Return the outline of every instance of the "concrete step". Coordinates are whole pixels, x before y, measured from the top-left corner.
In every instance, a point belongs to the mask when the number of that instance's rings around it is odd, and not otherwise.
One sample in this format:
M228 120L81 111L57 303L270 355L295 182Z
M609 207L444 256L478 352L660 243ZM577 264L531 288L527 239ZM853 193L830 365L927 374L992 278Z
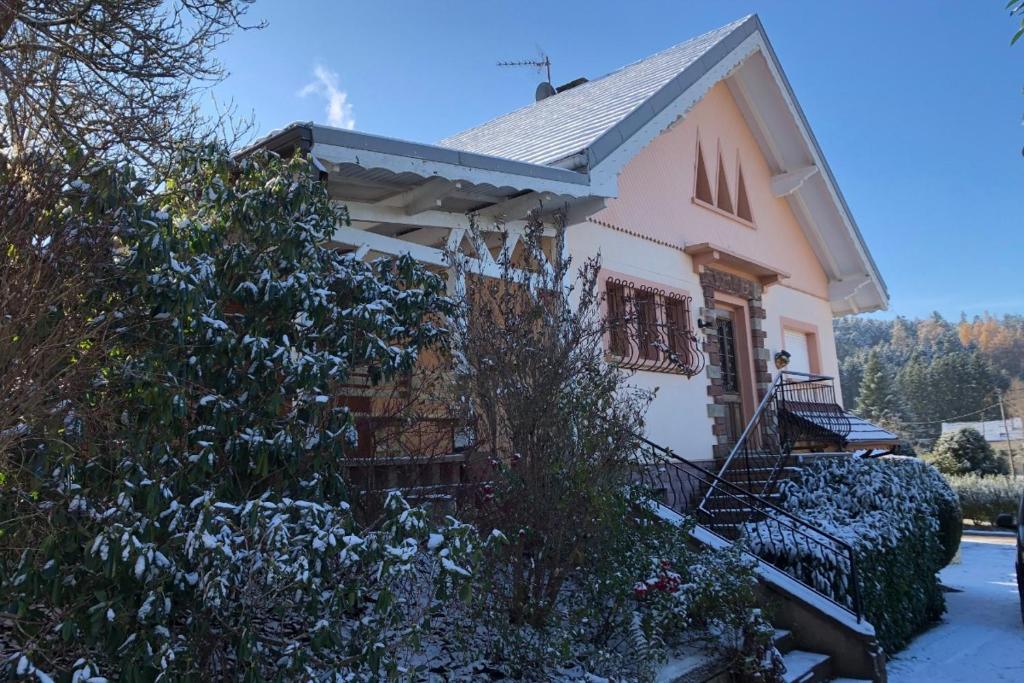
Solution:
M795 649L795 640L792 631L784 629L777 629L775 629L774 643L777 650L784 655Z
M783 656L783 660L786 667L784 678L785 683L822 683L829 680L831 669L831 659L830 655L797 650L793 650Z

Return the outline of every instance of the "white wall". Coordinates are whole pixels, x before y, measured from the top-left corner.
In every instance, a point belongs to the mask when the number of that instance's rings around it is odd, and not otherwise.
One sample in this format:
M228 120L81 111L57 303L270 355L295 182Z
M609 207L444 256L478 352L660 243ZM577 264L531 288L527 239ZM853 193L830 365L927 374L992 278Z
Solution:
M781 284L776 284L765 289L763 295L763 304L766 316L763 328L766 332L766 347L772 356L784 348L783 333L783 318L814 326L816 335L821 374L835 378L837 400L841 402L841 391L839 383L839 369L832 323L833 318L829 302L819 297L799 291ZM769 361L769 369L773 374L777 374L773 361Z
M578 267L585 258L600 253L602 268L642 280L653 281L667 287L686 290L693 297L691 322L695 323L697 312L703 302L703 296L690 257L677 249L661 245L589 222L569 227L567 240L570 253ZM699 461L711 460L713 440L711 420L708 416L707 377L702 373L692 378L673 374L636 371L629 382L633 385L648 390L657 389L657 394L647 413L646 436L654 442L671 449L683 457ZM703 343L703 333L698 330L698 336Z

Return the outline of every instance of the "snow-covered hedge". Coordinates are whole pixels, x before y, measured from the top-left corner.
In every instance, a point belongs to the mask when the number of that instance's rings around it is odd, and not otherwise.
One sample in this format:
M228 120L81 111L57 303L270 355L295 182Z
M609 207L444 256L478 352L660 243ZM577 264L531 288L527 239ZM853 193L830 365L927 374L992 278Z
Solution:
M889 653L901 649L913 635L940 616L945 609L944 598L935 573L943 566L945 554L940 529L940 511L956 504L956 496L934 468L914 458L868 459L821 459L801 470L801 475L781 486L781 506L849 544L854 550L863 609L868 620L874 625L880 642ZM769 552L781 566L797 571L824 593L852 607L849 566L812 545L799 544L770 532L771 526L763 523L747 528L748 541L759 552Z
M964 476L947 476L947 480L959 498L964 518L983 523L993 523L998 514L1007 512L1016 514L1021 498L1024 493L1024 477L963 475Z

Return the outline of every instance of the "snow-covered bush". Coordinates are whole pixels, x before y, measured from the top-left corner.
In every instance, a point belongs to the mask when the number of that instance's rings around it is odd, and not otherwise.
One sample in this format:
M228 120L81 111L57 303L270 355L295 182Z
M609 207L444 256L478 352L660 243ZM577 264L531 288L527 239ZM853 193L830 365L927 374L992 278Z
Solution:
M1020 503L1021 497L1024 493L1024 477L963 475L965 476L947 476L947 480L959 498L964 518L982 523L991 524L1000 513L1016 513Z
M311 163L259 153L238 162L216 149L189 155L161 182L157 200L131 201L130 193L103 195L123 203L119 280L109 299L117 342L90 396L116 419L66 434L61 450L44 443L19 455L18 476L0 486L0 518L11 531L0 536L0 588L3 623L17 622L17 630L0 638L16 647L4 664L69 676L115 675L123 680L302 679L338 674L371 677L395 671L404 646L420 632L435 597L455 595L470 577L484 545L473 528L452 520L433 530L425 513L393 494L379 519L359 520L352 514L341 459L354 444L353 418L335 398L353 368L365 369L374 380L385 380L411 369L421 350L443 342L447 331L436 323L450 308L442 280L407 257L367 264L323 246L345 215L332 207ZM42 512L48 523L26 539L10 512L27 508Z
M876 460L854 459L821 459L802 469L799 476L781 485L781 506L852 546L859 576L859 589L865 616L875 627L880 643L891 653L903 647L913 635L940 616L945 608L944 598L935 573L944 565L945 550L940 532L941 509L956 504L956 496L934 468L914 458L895 457ZM834 555L823 554L814 544L799 543L775 533L763 523L748 526L747 541L759 553L771 554L776 564L797 572L821 592L852 608L850 566Z

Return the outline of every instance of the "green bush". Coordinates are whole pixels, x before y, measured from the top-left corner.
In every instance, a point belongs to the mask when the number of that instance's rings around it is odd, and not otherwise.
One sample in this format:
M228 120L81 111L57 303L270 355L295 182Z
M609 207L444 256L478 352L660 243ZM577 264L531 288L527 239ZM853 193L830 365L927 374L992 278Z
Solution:
M820 460L803 469L799 477L782 485L781 505L849 544L855 553L862 607L866 617L874 626L880 643L889 653L903 648L915 634L942 615L946 604L935 573L944 566L956 533L956 496L935 469L914 458L893 457L880 460L844 459ZM820 591L851 607L850 568L841 559L814 552L816 548L788 540L761 523L746 528L748 541L759 553L769 553L781 567L797 572Z
M958 496L963 513L963 517L977 522L993 523L998 514L1006 512L1015 513L1018 508L1022 494L1024 494L1024 477L962 475L964 476L947 476L947 480Z
M939 496L937 500L937 509L939 525L939 536L943 549L942 567L948 565L954 558L960 546L963 529L963 521L964 517L958 496L944 479L942 483L949 491L949 495Z
M959 475L973 473L980 475L1006 474L1006 462L997 457L992 447L978 431L970 428L966 428L942 435L936 442L931 453L924 456L925 460L935 466L944 475Z
M356 369L369 368L374 381L401 378L422 351L441 345L447 333L433 321L452 308L441 279L407 257L367 264L324 245L344 216L334 208L310 161L258 153L236 162L220 150L203 150L182 159L158 184L164 192L157 200L139 199L131 177L109 184L82 182L54 211L74 217L79 201L107 207L98 220L114 220L121 245L117 274L96 287L123 286L117 296L96 297L108 305L117 341L88 399L109 409L110 423L87 421L71 429L78 409L73 403L64 435L1 453L6 482L0 486L0 621L18 624L3 633L0 660L0 680L30 675L41 680L260 680L388 679L399 674L396 655L426 623L407 586L440 603L464 584L479 549L474 528L451 520L439 529L397 495L389 496L380 517L369 526L355 516L349 502L344 456L354 448L355 418L334 396ZM422 564L433 567L437 581L416 581Z

